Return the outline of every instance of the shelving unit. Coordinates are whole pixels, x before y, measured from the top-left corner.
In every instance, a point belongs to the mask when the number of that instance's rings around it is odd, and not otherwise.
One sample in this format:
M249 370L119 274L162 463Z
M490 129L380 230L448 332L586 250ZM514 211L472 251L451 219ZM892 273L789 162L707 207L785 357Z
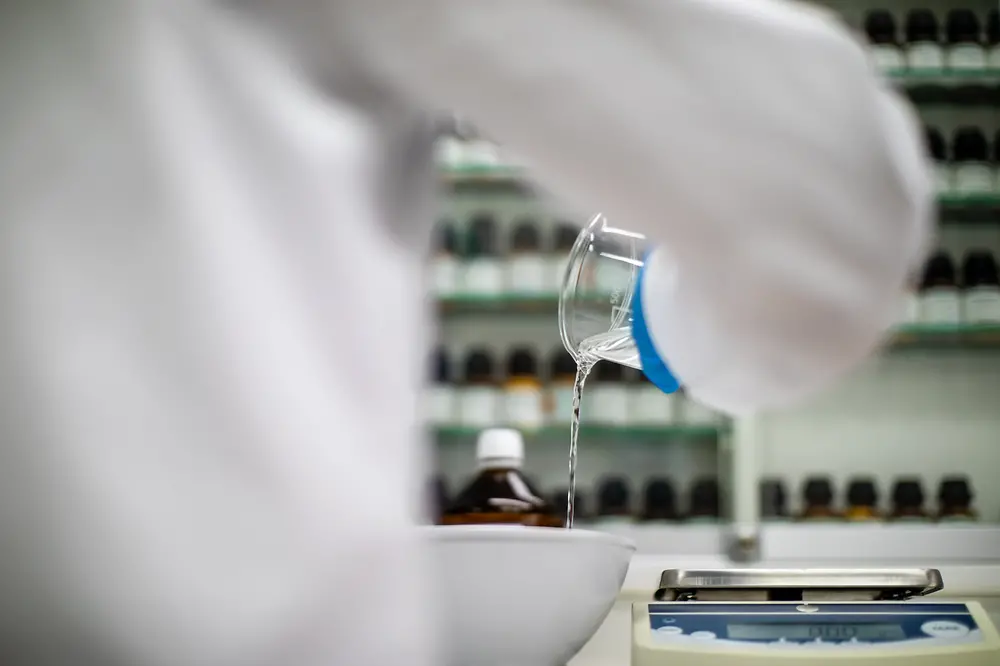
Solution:
M992 560L1000 560L1000 486L994 481L1000 462L1000 322L949 325L912 324L899 327L881 353L844 382L798 408L743 418L721 427L605 428L584 423L579 483L585 490L607 473L634 477L634 493L651 473L664 473L676 480L680 494L698 475L719 475L726 515L718 525L632 523L601 526L626 533L637 541L641 552L801 562L822 553L854 557L860 547L888 560L938 561L993 553ZM799 512L799 483L815 472L828 473L840 491L854 474L874 477L882 492L883 508L893 479L910 474L922 477L931 506L939 479L952 472L966 475L972 483L982 520L975 526L943 525L817 526L794 522L770 523L761 520L759 479L772 476L785 479L791 513ZM558 346L556 294L506 295L493 296L454 296L438 302L442 342L457 351L481 343L495 350L530 341L544 354ZM949 142L956 129L969 124L981 128L991 143L1000 128L1000 68L978 70L906 69L886 72L889 79L916 104L924 122L939 128ZM441 181L449 197L443 214L460 219L485 209L496 213L505 226L527 214L550 226L567 216L556 213L523 167L483 165L441 170ZM992 191L943 191L938 198L941 247L956 256L981 246L1000 258L1000 164L993 164L998 182ZM565 484L567 425L552 425L527 433L529 466L548 488ZM473 429L442 428L432 434L441 445L441 468L452 477L470 468ZM865 0L842 0L829 4L858 28L866 11L876 4ZM995 2L937 0L929 5L941 17L952 7L970 7L983 16ZM878 4L899 16L927 4L916 0L891 0Z

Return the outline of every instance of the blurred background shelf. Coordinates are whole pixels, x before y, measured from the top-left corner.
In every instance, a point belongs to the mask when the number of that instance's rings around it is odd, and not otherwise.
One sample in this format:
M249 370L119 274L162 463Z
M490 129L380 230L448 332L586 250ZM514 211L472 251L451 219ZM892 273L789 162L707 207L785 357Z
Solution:
M631 440L635 441L673 439L715 439L729 432L729 426L725 424L713 425L634 426L582 425L580 434L581 439L608 438ZM483 428L468 426L439 426L431 430L439 440L467 440L472 441ZM526 439L565 439L568 443L570 426L567 424L545 426L535 429L520 427Z
M983 347L1000 349L1000 323L994 324L925 325L927 324L908 325L900 328L894 337L893 344L894 348L961 347Z

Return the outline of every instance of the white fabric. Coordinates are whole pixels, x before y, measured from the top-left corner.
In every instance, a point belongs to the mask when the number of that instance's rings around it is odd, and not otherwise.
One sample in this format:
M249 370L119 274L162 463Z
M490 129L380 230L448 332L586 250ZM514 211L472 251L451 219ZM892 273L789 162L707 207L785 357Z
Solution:
M717 405L747 409L827 382L863 355L891 315L888 301L928 236L927 176L910 116L869 72L862 50L830 22L788 4L758 0L548 0L251 0L214 3L194 0L7 0L0 21L0 281L2 394L0 428L0 648L5 666L54 663L161 666L433 664L432 602L412 529L424 469L417 404L426 346L423 262L431 220L419 109L459 109L527 161L556 191L662 240L680 268L677 293L663 295L664 329L655 335L695 395ZM773 347L799 360L785 383ZM731 360L717 376L705 357L716 350ZM805 334L837 315L821 344Z

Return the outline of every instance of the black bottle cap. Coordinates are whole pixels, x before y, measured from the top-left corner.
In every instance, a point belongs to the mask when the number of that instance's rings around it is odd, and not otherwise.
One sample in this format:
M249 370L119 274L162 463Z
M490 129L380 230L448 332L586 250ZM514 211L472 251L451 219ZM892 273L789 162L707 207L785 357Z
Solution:
M481 349L474 349L469 352L465 358L465 379L466 383L493 383L495 380L495 371L493 358L488 351Z
M938 499L940 505L956 508L968 508L973 499L973 495L970 484L966 476L954 476L943 478L939 486Z
M893 501L894 505L897 509L902 508L917 509L922 507L924 502L924 493L920 479L900 479L896 481L893 490Z
M760 488L761 516L765 518L772 518L781 517L786 515L786 494L784 483L778 479L766 479L761 481Z
M931 127L925 127L925 144L929 154L937 162L943 162L947 160L946 151L946 142L941 132L937 128Z
M695 481L690 491L689 514L694 517L705 516L716 517L720 516L720 495L718 481L714 478L704 478Z
M497 222L494 216L488 213L482 213L471 218L469 223L468 240L468 257L497 256Z
M535 220L529 218L525 218L518 221L514 227L511 238L511 250L515 252L539 252L541 245L539 230Z
M451 361L446 350L442 347L437 347L434 351L432 358L432 378L434 383L441 384L446 384L452 382L452 374Z
M508 358L507 367L508 377L538 377L538 363L534 352L528 348L517 348L512 351Z
M438 253L450 254L455 255L458 251L458 234L453 220L447 219L439 221L435 229L435 238L434 247Z
M866 478L860 479L852 479L848 485L847 496L848 504L853 507L876 507L878 503L878 494L874 480Z
M864 26L866 34L870 43L875 44L889 45L897 43L897 25L894 17L889 11L882 9L872 9L866 16Z
M550 378L564 378L575 379L577 369L577 365L574 359L564 347L560 346L553 353L550 362Z
M981 29L978 15L970 9L956 8L948 11L946 22L946 32L948 44L973 43L981 43Z
M824 507L830 506L833 502L833 492L831 480L827 477L810 477L806 479L803 488L803 496L807 506Z
M673 485L669 479L655 477L648 480L644 490L644 510L643 517L648 520L675 520L677 515L676 502L676 494Z
M988 162L989 146L984 132L979 127L966 126L956 130L953 136L952 149L952 159L956 162Z
M927 9L913 9L907 14L906 23L906 35L907 41L911 43L924 42L938 42L940 33L938 21L936 17L932 11Z
M603 515L621 515L628 514L630 505L630 492L628 483L623 477L609 477L600 483L598 491L598 514Z
M955 264L950 255L943 251L939 251L930 257L925 267L921 283L921 289L927 289L939 287L956 287L957 281Z
M571 223L559 223L556 229L555 236L554 249L560 253L568 253L573 247L580 232L580 227Z
M967 251L963 263L963 284L964 288L985 287L1000 287L1000 277L996 260L990 251L979 249Z
M594 373L594 381L600 383L622 383L625 379L624 366L610 361L601 361L596 366Z
M992 7L987 14L986 29L987 42L991 45L995 45L1000 44L1000 8Z

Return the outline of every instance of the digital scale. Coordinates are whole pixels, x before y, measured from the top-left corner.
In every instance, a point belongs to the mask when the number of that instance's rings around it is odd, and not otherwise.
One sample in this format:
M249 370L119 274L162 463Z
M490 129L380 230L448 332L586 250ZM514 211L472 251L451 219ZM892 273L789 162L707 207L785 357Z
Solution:
M1000 666L1000 636L981 605L974 602L929 602L918 598L943 589L940 571L928 569L823 570L815 569L787 570L748 569L742 570L664 570L654 602L633 605L632 666L772 666L776 664L811 666Z

